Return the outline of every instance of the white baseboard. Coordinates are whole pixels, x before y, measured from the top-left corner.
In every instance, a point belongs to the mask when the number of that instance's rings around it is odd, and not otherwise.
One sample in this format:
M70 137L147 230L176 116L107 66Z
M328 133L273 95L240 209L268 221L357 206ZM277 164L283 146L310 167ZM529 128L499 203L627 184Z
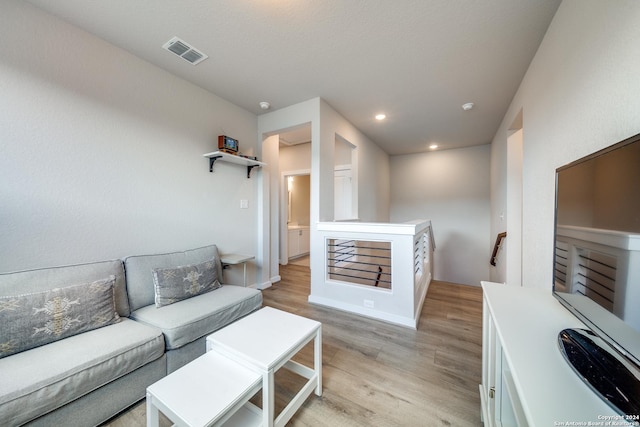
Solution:
M272 286L272 282L270 281L266 281L268 282L264 282L261 284L257 284L256 287L257 289L262 290L266 289Z
M417 319L400 316L350 304L321 297L310 295L308 298L309 303L328 307L360 315L382 321L413 329L417 329Z

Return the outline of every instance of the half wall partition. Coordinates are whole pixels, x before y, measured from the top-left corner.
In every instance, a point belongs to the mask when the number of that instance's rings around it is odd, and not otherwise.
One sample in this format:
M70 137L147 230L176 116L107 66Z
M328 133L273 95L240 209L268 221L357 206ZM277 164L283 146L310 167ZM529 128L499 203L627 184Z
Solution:
M432 277L434 241L430 220L416 220L404 223L319 222L317 229L323 245L323 281L312 280L309 302L343 310L416 329L424 300Z

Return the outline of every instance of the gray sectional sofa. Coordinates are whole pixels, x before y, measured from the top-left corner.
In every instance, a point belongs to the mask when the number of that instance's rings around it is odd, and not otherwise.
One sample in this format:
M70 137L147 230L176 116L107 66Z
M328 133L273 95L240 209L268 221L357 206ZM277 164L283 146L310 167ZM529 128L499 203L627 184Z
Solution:
M156 291L159 285L156 272L213 261L213 273L222 278L222 267L216 245L186 251L157 255L133 256L120 260L0 274L0 426L41 425L89 426L100 424L143 398L149 385L204 353L206 336L261 307L262 295L258 290L225 284L216 289L158 307ZM118 314L102 326L83 326L81 320L92 316L97 305ZM37 340L48 338L56 328L62 330L67 325L80 328L78 333L41 345ZM42 315L54 319L43 328L36 318ZM61 307L70 310L71 316L50 314ZM39 303L43 294L47 300L47 304ZM53 300L57 301L57 308L48 305ZM95 314L102 322L106 316ZM19 311L22 304L29 308Z

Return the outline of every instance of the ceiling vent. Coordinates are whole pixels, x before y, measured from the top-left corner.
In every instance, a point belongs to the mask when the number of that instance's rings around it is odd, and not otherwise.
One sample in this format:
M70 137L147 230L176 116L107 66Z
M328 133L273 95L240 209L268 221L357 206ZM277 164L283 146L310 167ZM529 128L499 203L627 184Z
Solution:
M209 57L207 55L199 51L184 41L178 38L179 37L174 37L162 46L163 48L177 55L191 64L196 65Z

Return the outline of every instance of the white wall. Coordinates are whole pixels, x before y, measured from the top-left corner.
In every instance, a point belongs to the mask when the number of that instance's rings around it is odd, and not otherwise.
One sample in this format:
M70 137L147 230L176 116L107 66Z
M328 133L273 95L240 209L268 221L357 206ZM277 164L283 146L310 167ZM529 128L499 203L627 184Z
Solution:
M394 156L390 157L391 181L391 222L401 222L418 218L428 219L432 221L436 247L434 254L434 279L452 282L479 286L481 280L487 280L489 276L490 245L489 238L490 188L489 176L490 166L490 145L469 148L446 150L420 154Z
M523 270L523 286L551 288L552 280L555 173L556 168L640 132L640 80L638 76L640 64L640 2L633 0L604 1L596 0L563 0L540 47L493 141L492 148L492 235L498 231L499 217L506 203L506 146L509 126L521 110L523 115ZM492 280L499 281L504 279L493 274Z
M280 172L310 170L311 168L311 143L304 143L286 147L281 147L279 150L279 156Z
M180 250L216 243L222 251L252 253L256 252L256 181L246 179L246 168L218 162L213 173L208 172L208 161L201 154L215 150L218 135L224 133L239 139L243 151L250 152L256 148L257 120L256 116L123 51L24 2L2 1L0 13L0 27L3 40L0 44L0 260L0 271L5 271L118 258L135 254ZM249 199L249 209L239 209L239 199Z

